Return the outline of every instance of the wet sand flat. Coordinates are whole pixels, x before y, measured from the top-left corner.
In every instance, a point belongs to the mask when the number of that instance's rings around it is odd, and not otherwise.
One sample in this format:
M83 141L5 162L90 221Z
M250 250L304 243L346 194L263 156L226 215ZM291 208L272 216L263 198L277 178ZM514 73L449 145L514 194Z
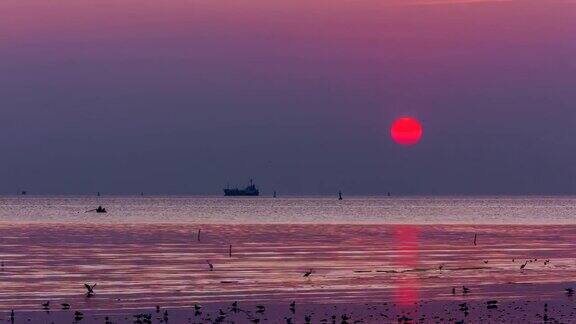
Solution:
M72 309L95 314L122 314L134 310L150 310L159 305L175 314L200 303L206 309L227 308L234 300L251 307L261 303L288 312L289 302L318 306L313 309L379 307L385 302L400 310L418 304L434 309L467 303L481 307L487 300L499 300L499 305L530 302L539 305L574 305L572 298L564 289L573 286L576 269L576 226L516 226L418 225L198 225L170 224L107 225L53 224L4 224L0 225L0 257L3 263L0 280L0 311L42 312L41 304L50 301L52 311L59 309L61 303L69 303ZM97 283L94 297L86 298L83 283ZM363 321L371 322L367 309ZM308 278L303 276L306 271L313 272ZM209 272L208 260L215 268ZM393 316L404 314L398 310ZM190 315L182 313L182 319Z

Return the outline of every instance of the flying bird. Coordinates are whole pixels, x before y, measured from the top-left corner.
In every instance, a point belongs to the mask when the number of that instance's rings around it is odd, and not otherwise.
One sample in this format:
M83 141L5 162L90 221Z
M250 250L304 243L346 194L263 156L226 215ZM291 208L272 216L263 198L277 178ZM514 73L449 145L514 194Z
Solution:
M94 285L90 286L89 284L85 283L84 286L85 287L87 291L86 295L87 297L91 297L95 294L94 292L94 288L95 288L97 284L95 283Z

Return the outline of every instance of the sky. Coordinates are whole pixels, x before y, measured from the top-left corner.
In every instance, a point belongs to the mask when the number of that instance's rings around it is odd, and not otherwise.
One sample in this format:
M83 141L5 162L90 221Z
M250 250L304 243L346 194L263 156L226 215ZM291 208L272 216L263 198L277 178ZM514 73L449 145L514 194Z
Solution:
M380 195L389 191L398 195L473 195L576 194L576 2L567 0L496 1L492 0L218 0L1 0L0 11L0 194L12 194L21 189L40 194L88 194L98 191L111 194L220 194L225 185L244 185L252 177L265 194L334 194L339 190L351 195ZM421 120L425 132L419 145L404 148L390 140L390 126L396 118L408 115Z

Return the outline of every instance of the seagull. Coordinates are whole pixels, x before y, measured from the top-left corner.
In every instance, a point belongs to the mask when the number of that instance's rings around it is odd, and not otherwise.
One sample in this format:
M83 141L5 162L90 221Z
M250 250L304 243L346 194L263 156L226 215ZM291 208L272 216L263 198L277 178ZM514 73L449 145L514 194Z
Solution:
M257 309L256 313L264 313L265 311L265 307L261 305L257 305L256 307Z
M290 303L290 311L293 313L295 313L295 309L296 303L297 302L293 301Z
M232 310L235 314L236 313L239 311L238 305L238 302L236 301L232 303Z
M209 271L214 271L214 267L212 263L208 260L206 261L209 267Z
M466 294L470 292L470 289L464 286L462 286L463 293Z
M62 310L66 310L70 309L70 304L66 303L62 303L61 306L62 306Z
M49 301L46 302L42 304L42 305L44 309L49 309L50 303Z
M80 321L83 317L84 314L82 312L76 311L74 314L75 317L73 318L77 321Z
M572 288L565 288L565 290L568 296L570 296L574 295L574 289Z
M305 272L303 276L304 277L310 277L313 272L313 271L311 268L310 270Z
M87 290L87 292L86 296L88 297L92 297L94 294L94 288L95 288L97 284L95 283L94 285L90 286L89 284L85 283L84 286Z

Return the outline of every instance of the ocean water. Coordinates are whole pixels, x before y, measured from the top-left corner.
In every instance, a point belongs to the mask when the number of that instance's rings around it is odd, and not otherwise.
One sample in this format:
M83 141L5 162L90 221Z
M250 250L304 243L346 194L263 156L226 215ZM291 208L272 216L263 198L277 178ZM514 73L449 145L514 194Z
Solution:
M576 224L576 197L346 197L342 202L332 197L294 197L274 198L264 197L250 198L171 196L114 196L110 197L64 196L0 196L0 222L71 223L124 224L159 223L210 224L337 224L341 223L350 224ZM108 209L108 214L85 213L100 205Z

